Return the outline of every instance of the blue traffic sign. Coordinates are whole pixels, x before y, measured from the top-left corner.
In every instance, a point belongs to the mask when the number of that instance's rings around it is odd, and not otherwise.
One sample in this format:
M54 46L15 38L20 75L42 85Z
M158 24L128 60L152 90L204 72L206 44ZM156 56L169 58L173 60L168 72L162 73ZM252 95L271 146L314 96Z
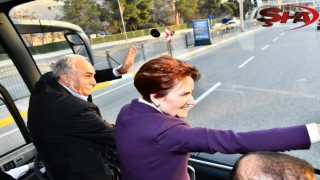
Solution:
M208 17L208 19L214 19L214 15L212 14L211 13Z

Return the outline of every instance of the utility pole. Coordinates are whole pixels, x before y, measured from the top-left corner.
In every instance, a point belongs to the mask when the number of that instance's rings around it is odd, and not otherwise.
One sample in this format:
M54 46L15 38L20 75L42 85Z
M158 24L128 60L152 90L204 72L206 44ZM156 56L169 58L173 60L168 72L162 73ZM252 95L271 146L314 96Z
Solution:
M127 43L127 37L126 30L123 18L123 10L121 5L120 4L119 0L118 0L118 4L120 12L121 18L122 23L125 36L126 41Z
M240 16L240 28L241 32L244 32L244 26L243 11L243 0L239 0L239 8L240 14L239 12Z

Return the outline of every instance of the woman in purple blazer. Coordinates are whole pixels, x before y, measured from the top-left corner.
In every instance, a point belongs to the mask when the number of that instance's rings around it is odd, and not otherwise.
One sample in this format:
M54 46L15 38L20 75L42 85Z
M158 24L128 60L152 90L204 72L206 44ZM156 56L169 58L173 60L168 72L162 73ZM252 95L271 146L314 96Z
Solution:
M310 148L311 143L320 142L320 124L312 124L256 131L244 132L239 133L229 130L222 130L206 128L191 128L188 123L181 119L187 117L189 108L196 103L191 93L194 91L194 82L200 78L200 73L196 68L176 59L164 56L149 61L143 65L137 73L134 80L134 84L136 88L142 96L142 98L133 100L131 103L123 107L118 116L115 127L115 137L117 150L119 154L120 167L122 180L188 180L187 165L189 156L189 152L203 152L212 153L219 152L228 154L235 153L246 153L252 151L279 151L295 149L306 149Z

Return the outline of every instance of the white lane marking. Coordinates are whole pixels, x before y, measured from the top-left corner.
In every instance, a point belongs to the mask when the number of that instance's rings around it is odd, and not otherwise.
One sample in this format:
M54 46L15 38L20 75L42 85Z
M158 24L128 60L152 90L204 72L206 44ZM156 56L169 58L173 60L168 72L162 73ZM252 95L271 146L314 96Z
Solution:
M285 34L283 33L279 34L282 36Z
M293 91L284 91L269 89L254 87L243 86L239 85L235 85L234 88L250 90L255 91L265 92L279 94L287 95L292 96L296 96L308 98L314 98L312 99L319 98L315 95L309 94L298 95Z
M6 136L19 130L20 129L16 128L12 130L7 132L0 135L0 138L2 138Z
M279 38L280 37L275 37L277 38L273 39L274 42L278 40Z
M261 50L262 51L269 47L269 43L268 45L264 46Z
M123 87L133 83L133 81L131 81L129 82L124 84L112 89L102 93L94 96L93 99L97 98L111 92Z
M219 82L214 85L204 93L195 100L196 104L203 100L205 98L212 92L216 89L221 85L221 82Z
M251 57L239 66L237 67L240 68L241 68L251 61L253 58L254 60L254 56Z

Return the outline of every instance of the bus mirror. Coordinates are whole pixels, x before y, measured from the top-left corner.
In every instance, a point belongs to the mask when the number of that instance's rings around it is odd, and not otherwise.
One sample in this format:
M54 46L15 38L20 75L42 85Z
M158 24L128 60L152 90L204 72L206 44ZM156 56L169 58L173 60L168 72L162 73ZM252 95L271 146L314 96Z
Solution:
M160 32L156 29L152 29L150 32L151 36L152 36L156 38L160 37Z
M93 54L91 47L90 42L87 35L83 32L69 32L64 34L66 40L72 49L74 54L78 54L89 58L89 59L92 65L93 63L94 65Z
M67 34L66 37L67 40L74 45L84 45L84 42L83 41L78 35L74 34Z

